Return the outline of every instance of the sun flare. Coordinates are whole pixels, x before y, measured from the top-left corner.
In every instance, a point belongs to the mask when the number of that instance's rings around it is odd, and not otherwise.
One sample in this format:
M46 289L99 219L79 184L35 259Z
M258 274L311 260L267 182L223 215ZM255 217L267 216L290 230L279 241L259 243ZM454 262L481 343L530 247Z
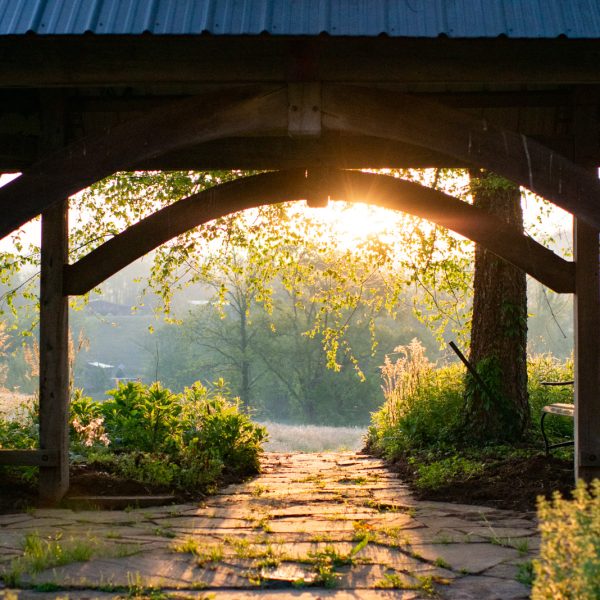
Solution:
M380 238L387 238L393 235L393 231L397 228L402 217L399 212L358 202L352 203L341 201L330 201L326 207L320 208L313 208L300 204L300 214L305 217L324 224L330 228L332 235L336 236L341 246L349 246L373 237Z

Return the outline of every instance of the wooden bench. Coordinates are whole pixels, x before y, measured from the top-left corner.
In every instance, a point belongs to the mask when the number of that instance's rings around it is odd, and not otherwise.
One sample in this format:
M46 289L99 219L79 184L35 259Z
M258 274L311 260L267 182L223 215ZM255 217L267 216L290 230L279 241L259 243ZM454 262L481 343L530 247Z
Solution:
M551 449L574 445L574 440L571 440L555 444L549 444L545 431L544 426L545 417L550 414L574 418L574 404L568 403L553 403L542 408L542 412L540 424L545 447L545 453L548 457ZM566 381L562 382L541 382L542 385L555 386L574 385L574 381Z

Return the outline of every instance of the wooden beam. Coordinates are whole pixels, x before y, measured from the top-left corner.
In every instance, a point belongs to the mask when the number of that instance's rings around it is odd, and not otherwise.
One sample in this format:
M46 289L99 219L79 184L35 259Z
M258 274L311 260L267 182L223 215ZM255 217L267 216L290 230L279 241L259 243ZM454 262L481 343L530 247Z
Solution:
M19 178L0 189L0 239L57 202L116 171L126 169L174 149L179 149L214 139L247 133L263 133L287 129L287 96L285 88L260 89L253 87L233 90L225 97L221 94L195 97L163 107L158 108L139 118L122 124L94 139L83 139L53 154L37 163Z
M583 168L525 136L495 127L486 121L447 107L418 98L362 88L332 85L323 87L323 126L328 129L358 134L375 136L423 146L473 165L489 169L525 187L551 201L600 230L600 181Z
M559 292L572 292L574 288L574 271L573 264L559 257L530 238L511 228L501 221L466 203L435 190L392 177L359 172L318 170L299 170L267 173L222 184L179 201L144 219L110 240L74 264L66 267L64 294L76 295L85 293L118 271L166 241L198 225L227 214L265 204L319 197L365 202L405 212L431 220L483 245L503 258L521 268L546 285Z
M463 39L421 38L310 36L149 36L50 36L22 35L0 37L0 85L14 87L73 86L108 86L133 87L141 85L207 83L254 83L316 80L347 83L384 82L443 84L457 83L535 85L584 83L589 84L600 83L600 73L597 67L600 42L596 39Z
M54 467L58 466L58 452L54 450L16 450L0 449L0 465L23 466Z
M67 222L68 204L66 199L47 209L42 215L40 304L40 365L39 386L40 450L57 449L57 465L50 467L41 466L39 480L41 500L47 504L55 504L61 500L69 487L69 430L68 421L69 399L68 332L68 299L63 293L63 274L68 255L68 226Z
M576 274L575 311L575 476L589 482L596 478L600 478L600 257L599 231L580 221L574 221L574 243Z

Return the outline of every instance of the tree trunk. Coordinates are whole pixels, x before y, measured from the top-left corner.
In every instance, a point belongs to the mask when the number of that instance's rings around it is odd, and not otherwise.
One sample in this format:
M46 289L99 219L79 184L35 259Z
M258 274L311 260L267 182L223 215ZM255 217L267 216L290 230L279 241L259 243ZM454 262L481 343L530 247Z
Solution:
M529 423L529 411L527 387L526 349L527 339L527 302L525 273L476 244L473 310L471 329L470 359L486 383L487 393L470 376L467 381L467 405L465 426L469 440L484 443L490 441L514 441L522 437ZM494 174L473 169L470 173L475 206L488 211L523 232L523 217L518 187Z

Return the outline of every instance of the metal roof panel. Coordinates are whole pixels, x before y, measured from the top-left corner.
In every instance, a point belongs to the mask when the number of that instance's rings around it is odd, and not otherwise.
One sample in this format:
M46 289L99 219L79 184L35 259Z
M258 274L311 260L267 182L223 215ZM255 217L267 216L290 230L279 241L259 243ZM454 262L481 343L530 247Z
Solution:
M108 34L139 35L145 33L161 35L190 35L206 33L214 35L315 35L348 36L433 37L444 36L462 38L507 36L513 38L600 38L600 0L0 0L0 36L31 33L53 35Z

